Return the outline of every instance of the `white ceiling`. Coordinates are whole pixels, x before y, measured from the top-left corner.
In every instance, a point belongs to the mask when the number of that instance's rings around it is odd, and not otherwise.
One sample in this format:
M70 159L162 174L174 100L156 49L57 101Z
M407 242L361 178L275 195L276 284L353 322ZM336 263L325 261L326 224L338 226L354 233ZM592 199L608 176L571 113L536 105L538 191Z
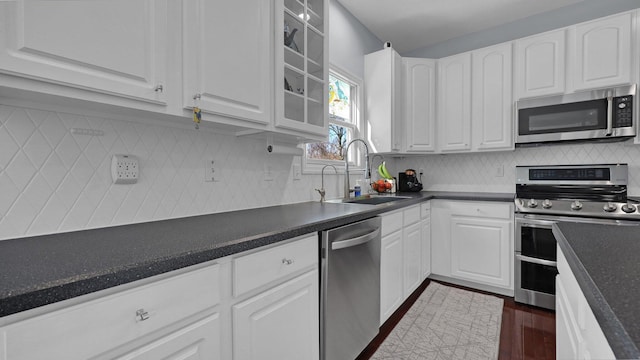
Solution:
M393 46L398 52L403 53L433 45L444 41L504 24L579 2L584 0L337 0L367 28L382 41L391 41Z

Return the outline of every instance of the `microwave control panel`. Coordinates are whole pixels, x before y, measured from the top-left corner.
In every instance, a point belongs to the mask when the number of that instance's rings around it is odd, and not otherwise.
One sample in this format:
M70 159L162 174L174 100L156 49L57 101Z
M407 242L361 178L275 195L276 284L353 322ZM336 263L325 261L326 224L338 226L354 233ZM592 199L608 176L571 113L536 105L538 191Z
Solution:
M615 97L613 100L613 128L629 127L633 126L632 115L633 108L632 104L633 100L633 96L630 95L626 96Z

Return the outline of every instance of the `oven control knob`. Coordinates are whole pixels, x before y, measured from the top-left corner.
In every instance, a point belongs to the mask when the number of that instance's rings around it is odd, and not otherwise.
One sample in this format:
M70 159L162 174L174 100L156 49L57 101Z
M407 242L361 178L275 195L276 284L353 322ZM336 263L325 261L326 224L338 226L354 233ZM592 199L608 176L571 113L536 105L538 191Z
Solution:
M604 205L604 211L608 212L612 212L616 210L617 208L618 207L614 204L610 202L609 202Z
M627 203L620 208L626 213L632 213L636 211L636 209L634 205L630 203Z
M571 209L574 210L581 210L583 206L581 202L578 200L577 200L571 203Z
M536 200L534 199L530 199L527 204L527 205L529 208L533 208L537 207L538 204Z
M549 199L545 199L542 204L542 207L545 209L550 209L552 207L552 203Z

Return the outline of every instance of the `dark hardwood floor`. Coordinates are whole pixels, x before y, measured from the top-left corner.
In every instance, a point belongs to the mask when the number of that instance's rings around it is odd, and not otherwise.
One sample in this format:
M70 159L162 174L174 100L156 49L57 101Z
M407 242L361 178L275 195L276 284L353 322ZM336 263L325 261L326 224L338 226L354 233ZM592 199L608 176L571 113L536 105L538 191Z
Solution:
M518 359L528 360L533 359L555 359L555 312L517 303L510 297L490 294L503 298L504 302L500 339L499 354L499 360ZM398 309L380 328L380 332L363 352L355 360L366 360L370 358L395 326L411 307L430 282L428 278ZM451 284L445 283L445 285L481 293L488 293Z

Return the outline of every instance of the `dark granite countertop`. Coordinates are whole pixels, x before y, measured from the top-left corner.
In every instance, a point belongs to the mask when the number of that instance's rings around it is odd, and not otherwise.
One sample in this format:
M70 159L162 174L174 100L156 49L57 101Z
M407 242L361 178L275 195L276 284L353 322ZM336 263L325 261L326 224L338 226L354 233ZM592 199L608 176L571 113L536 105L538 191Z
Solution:
M634 226L606 225L565 222L554 225L553 232L561 249L612 349L616 358L631 359L640 359L640 314L638 310L640 295L640 262L637 257L640 252L640 227Z
M301 235L340 226L431 199L475 200L490 201L512 201L515 194L492 194L449 192L400 193L411 198L379 205L363 205L310 202L227 212L143 223L0 241L0 317L5 316L156 275L285 240Z

